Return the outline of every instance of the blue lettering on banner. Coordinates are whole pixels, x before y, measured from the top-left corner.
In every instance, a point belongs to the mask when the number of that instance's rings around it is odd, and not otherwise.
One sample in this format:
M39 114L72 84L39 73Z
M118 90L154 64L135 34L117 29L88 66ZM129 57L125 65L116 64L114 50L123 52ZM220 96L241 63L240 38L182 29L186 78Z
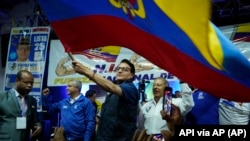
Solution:
M106 67L106 65L104 64L102 65L96 65L94 71L98 72L99 73L103 73Z

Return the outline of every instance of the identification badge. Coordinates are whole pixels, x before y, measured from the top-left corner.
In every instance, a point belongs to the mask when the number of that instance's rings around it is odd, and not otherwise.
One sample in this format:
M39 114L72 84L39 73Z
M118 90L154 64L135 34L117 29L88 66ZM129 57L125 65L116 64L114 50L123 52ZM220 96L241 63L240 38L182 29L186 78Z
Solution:
M16 120L16 129L26 129L26 117L17 117Z

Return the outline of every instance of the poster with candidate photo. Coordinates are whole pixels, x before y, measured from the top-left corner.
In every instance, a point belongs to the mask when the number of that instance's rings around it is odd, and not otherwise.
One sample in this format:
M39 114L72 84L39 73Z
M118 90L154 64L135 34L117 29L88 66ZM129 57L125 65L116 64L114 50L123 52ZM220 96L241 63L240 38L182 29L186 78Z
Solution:
M29 71L33 74L34 80L33 88L29 95L33 95L37 99L41 99L41 91L43 80L44 71L45 67L47 50L49 40L50 28L51 27L18 27L16 28L12 28L9 41L8 52L7 56L4 80L4 86L3 90L7 91L8 90L13 88L15 83L17 71L18 72L21 70L27 70ZM40 103L39 101L37 106L39 111L41 111L41 101Z

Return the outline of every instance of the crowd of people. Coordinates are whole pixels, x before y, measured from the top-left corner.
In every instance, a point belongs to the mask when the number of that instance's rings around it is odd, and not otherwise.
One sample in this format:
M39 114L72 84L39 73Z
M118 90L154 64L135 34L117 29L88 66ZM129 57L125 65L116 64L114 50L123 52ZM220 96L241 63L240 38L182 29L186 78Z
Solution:
M174 133L175 125L248 125L250 117L250 103L231 101L221 98L216 97L196 88L192 89L187 83L183 82L180 83L181 90L176 92L176 96L173 95L171 100L172 108L169 115L163 108L163 101L164 91L166 87L170 87L169 83L165 78L159 77L154 79L152 90L153 95L152 99L139 106L139 102L140 96L138 90L133 82L136 69L133 63L127 59L122 59L115 69L115 80L111 81L93 71L76 60L72 60L72 67L76 73L86 76L107 93L105 100L102 104L101 109L98 109L98 105L96 102L96 91L91 89L84 94L81 93L82 85L81 81L75 80L70 80L67 85L67 91L68 97L56 103L46 103L45 105L47 112L52 114L56 112L60 112L60 125L55 128L54 137L52 140L57 141L132 141L139 136L134 133L144 133L144 137L149 137L154 141L170 140ZM41 123L38 118L36 108L37 104L35 99L28 95L33 87L34 79L32 73L26 70L20 70L17 74L15 86L7 92L0 93L0 141L32 141L41 133L42 129ZM43 99L46 99L50 93L49 87L42 90Z

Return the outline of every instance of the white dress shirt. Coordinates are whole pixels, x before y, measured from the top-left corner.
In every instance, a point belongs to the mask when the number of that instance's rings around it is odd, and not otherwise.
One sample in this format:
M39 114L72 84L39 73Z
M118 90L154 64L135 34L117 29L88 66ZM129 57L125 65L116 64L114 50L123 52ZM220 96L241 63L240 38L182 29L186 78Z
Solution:
M154 99L151 100L144 104L141 109L141 116L142 114L141 124L145 126L144 127L146 130L146 132L148 135L153 134L161 134L161 130L169 130L167 124L166 120L163 120L161 115L160 112L162 110L163 102L163 98L159 98L161 99L156 103Z
M158 102L156 103L154 99L152 99L146 103L142 106L138 117L138 129L146 129L146 132L148 135L153 134L161 134L161 131L164 130L169 130L168 126L167 125L167 121L162 119L160 112L163 108L163 98L160 98ZM182 116L186 115L192 108L194 105L194 103L192 95L192 91L186 83L182 83L181 86L182 98L172 98L172 103L178 107L179 107L181 112Z

